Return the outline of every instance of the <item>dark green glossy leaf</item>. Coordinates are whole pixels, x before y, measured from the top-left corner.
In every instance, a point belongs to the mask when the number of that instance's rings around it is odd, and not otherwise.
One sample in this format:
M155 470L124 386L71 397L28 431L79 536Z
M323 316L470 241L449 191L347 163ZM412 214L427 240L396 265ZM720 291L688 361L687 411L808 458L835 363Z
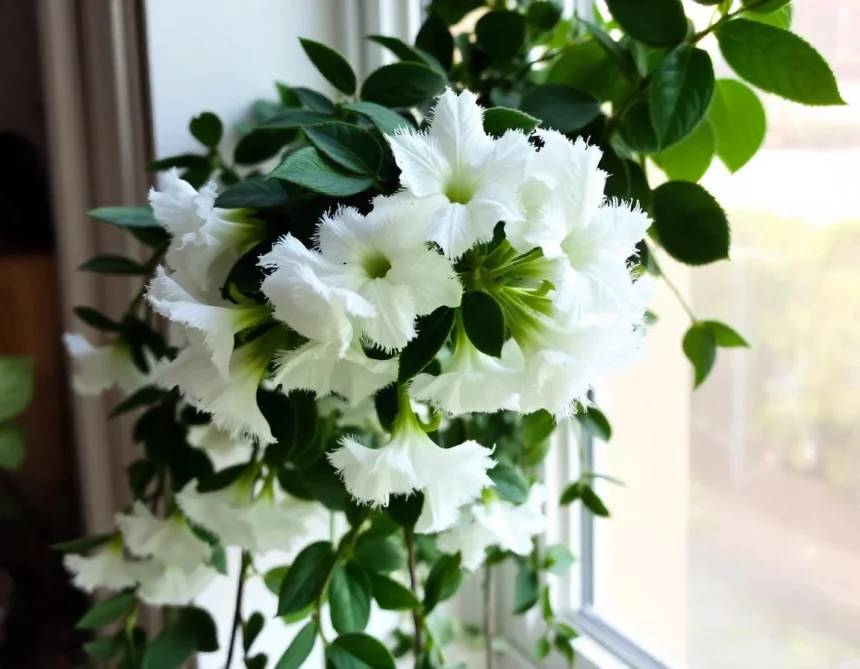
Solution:
M81 264L78 268L79 271L88 271L98 273L103 273L127 275L144 275L149 273L149 270L138 262L126 257L115 254L106 253L95 256Z
M357 194L369 188L373 182L373 178L346 174L340 171L324 160L315 147L305 147L292 154L270 174L269 178L282 179L316 192L335 197L342 197Z
M100 660L110 660L117 657L124 651L126 644L125 634L124 631L110 636L102 637L86 643L83 646L84 651L90 656Z
M365 570L385 574L405 568L406 564L406 555L404 549L394 536L383 538L375 538L362 535L356 543L353 555L354 562Z
M679 181L672 181L663 184L654 191L653 211L655 228L661 244L665 250L677 260L690 265L701 265L728 258L730 241L729 224L725 213L713 197L700 185Z
M26 450L24 438L24 431L21 425L13 423L0 424L0 469L6 469L12 471L18 470L23 462Z
M275 669L299 669L305 665L305 662L313 650L315 644L318 628L316 622L313 621L308 623L300 630L274 668Z
M336 51L325 45L309 39L300 38L301 45L308 57L321 74L337 89L347 95L354 95L357 85L356 75L346 59Z
M722 24L716 32L721 52L726 61L739 76L759 88L796 102L809 105L841 105L845 103L839 92L836 80L830 67L817 51L800 37L788 31L758 22L737 18Z
M622 119L619 128L621 136L625 144L633 151L646 154L658 153L660 148L656 132L652 121L648 103L641 101L634 104L627 112Z
M595 39L568 46L562 55L553 61L548 71L545 83L565 85L590 94L599 100L618 100L626 93L630 85L616 59Z
M424 498L423 493L416 493L408 496L398 495L392 496L386 512L397 524L403 527L410 528L414 527L421 514L423 508Z
M700 324L710 329L714 337L715 342L718 347L730 348L737 347L743 347L748 348L749 344L742 336L729 326L719 321L710 320L700 321Z
M748 11L763 14L771 13L776 11L789 4L792 0L767 0L763 2L762 0L742 0L742 4Z
M368 177L375 177L379 169L382 158L382 149L370 133L358 126L337 122L322 124L307 128L305 132L309 142L315 146L319 152L341 167L351 172Z
M336 110L334 103L328 97L317 91L310 88L295 86L290 88L291 92L300 102L302 106L314 112L318 112L327 114L334 115Z
M180 154L159 159L152 162L147 165L146 170L155 172L167 170L173 167L180 169L188 169L205 167L210 164L209 156L197 154Z
M189 124L189 131L195 139L208 148L216 148L220 142L223 135L223 124L217 115L211 112L204 112L198 116L192 118Z
M120 415L162 400L166 396L166 391L156 386L144 386L130 395L114 408L110 415L112 418Z
M666 47L677 45L684 39L687 33L687 21L681 0L607 0L608 9L620 26L635 39L651 46Z
M424 606L425 613L428 614L435 608L437 604L450 598L456 593L462 579L461 558L458 553L457 555L441 555L434 563L425 583Z
M254 165L270 159L282 152L286 146L297 137L294 129L276 130L268 128L256 128L243 136L238 142L234 151L234 161L240 165Z
M582 492L582 487L581 483L577 481L567 485L561 494L559 503L564 506L567 506L581 498Z
M610 441L612 432L611 426L605 415L597 407L591 406L574 415L582 426L586 430L595 437L603 441Z
M380 35L368 35L368 39L384 47L390 51L402 61L420 63L441 71L445 71L440 64L434 57L427 53L423 53L420 49L414 47L395 37Z
M525 93L521 102L521 110L541 120L542 126L554 129L564 133L574 132L583 128L596 119L600 114L600 104L594 97L586 93L567 86L556 84L543 84L532 88Z
M110 540L114 535L112 534L100 534L57 543L51 545L52 549L65 553L76 554L84 554L95 548L102 546Z
M548 31L554 28L562 16L562 8L559 3L554 0L538 0L530 4L527 10L526 17L529 24L540 31Z
M362 100L390 107L409 108L430 101L444 90L447 83L446 78L437 71L426 65L413 62L400 62L382 66L370 74L363 83L361 91Z
M259 612L255 612L243 623L242 630L242 634L243 648L247 654L256 639L264 627L265 621L263 614Z
M334 560L334 554L330 542L316 542L304 548L296 558L283 580L279 594L278 615L283 616L298 612L309 606L320 596L329 573L333 566Z
M603 502L590 485L585 484L581 484L580 494L583 505L593 514L600 517L610 517L609 511Z
M363 631L369 622L371 603L371 584L367 574L353 562L348 562L335 569L328 591L329 608L332 625L339 634Z
M434 57L445 71L450 71L453 62L454 44L452 35L444 21L436 14L431 12L427 16L416 37L415 46L422 51Z
M74 314L83 322L88 325L99 330L109 332L115 332L121 330L121 325L103 314L94 308L83 306L78 306L73 309Z
M289 569L289 565L282 565L284 566L275 567L269 570L263 575L264 583L268 590L274 594L279 595L284 578Z
M88 211L88 216L99 221L109 223L118 227L128 228L153 227L160 227L153 215L152 208L148 205L136 205L132 206L120 206L102 207Z
M538 443L547 440L552 434L556 427L556 420L550 413L545 410L539 410L539 411L523 416L520 423L523 433L523 438L527 444L534 443Z
M95 629L113 622L127 615L137 603L135 594L131 592L120 592L93 605L89 610L76 624L76 629Z
M455 320L456 311L448 307L440 307L428 315L420 318L417 323L417 336L407 344L400 355L399 361L398 382L403 383L422 371L431 362L448 339Z
M257 177L235 184L220 194L216 200L216 206L226 208L244 208L261 209L283 207L288 201L288 195L278 180Z
M409 588L390 578L377 574L369 573L373 596L380 608L384 610L412 610L418 608L421 604L415 595Z
M522 614L529 610L537 604L538 600L540 585L539 573L526 561L520 562L515 581L514 612L518 614Z
M486 6L485 0L432 0L428 8L428 13L435 14L447 25L453 25L457 23L467 14L476 9Z
M332 113L303 109L285 109L261 124L258 129L280 130L295 129L331 121L334 119Z
M496 137L500 137L505 134L508 130L517 130L528 134L540 124L540 120L530 115L520 111L503 107L496 107L485 110L483 120L484 129L487 133Z
M710 105L714 92L714 74L710 56L703 50L682 45L669 53L663 60L659 68L654 72L650 92L651 115L659 145L664 148L674 145L692 132L703 119Z
M497 300L488 293L480 291L470 291L463 295L461 307L463 326L469 339L478 350L493 357L500 357L505 340L505 323L503 311Z
M391 110L386 107L370 102L359 101L345 105L346 108L369 119L375 125L379 131L385 135L393 134L398 128L407 128L411 127L408 121L402 116Z
M732 79L721 79L716 82L715 95L708 115L708 119L714 132L716 154L731 172L736 172L750 160L763 144L767 128L766 116L764 106L754 91L743 83Z
M327 649L326 654L327 665L336 669L387 669L395 669L395 662L387 648L378 640L368 635L359 633L351 633L338 636Z
M477 22L474 30L477 43L486 53L496 60L507 60L515 56L523 48L526 32L526 19L520 12L509 10L495 10L486 13Z
M683 351L694 367L694 387L700 386L708 376L716 360L717 346L714 331L705 324L696 322L690 327L684 336L682 344Z
M515 504L520 504L526 501L528 497L529 487L528 482L525 477L519 469L505 462L497 462L493 468L488 471L488 475L493 482L495 490L502 499Z

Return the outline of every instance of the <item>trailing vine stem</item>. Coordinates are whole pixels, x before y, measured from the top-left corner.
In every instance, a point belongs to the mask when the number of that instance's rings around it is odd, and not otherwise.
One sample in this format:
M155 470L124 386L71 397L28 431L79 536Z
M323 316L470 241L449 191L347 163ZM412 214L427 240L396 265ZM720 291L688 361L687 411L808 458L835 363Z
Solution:
M408 527L404 529L404 536L407 553L407 559L411 590L417 595L417 577L415 547L414 534L414 529ZM421 612L416 609L412 614L414 629L414 655L415 669L419 669L424 646L423 639L423 623Z
M495 661L493 642L494 631L493 627L493 603L492 580L492 567L488 564L484 569L482 589L483 598L482 617L484 638L485 640L485 669L494 669Z
M251 561L251 554L247 551L242 551L241 558L241 563L239 572L232 629L226 662L225 669L230 668L235 650L236 638L240 627L243 621L242 614L242 607L246 572Z

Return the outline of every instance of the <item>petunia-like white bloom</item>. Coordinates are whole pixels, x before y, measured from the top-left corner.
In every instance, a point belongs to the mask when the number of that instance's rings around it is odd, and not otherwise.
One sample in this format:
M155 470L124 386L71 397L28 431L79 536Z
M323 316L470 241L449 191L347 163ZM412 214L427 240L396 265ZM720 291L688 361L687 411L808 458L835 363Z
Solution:
M496 498L484 503L477 504L464 511L457 525L438 536L437 544L440 550L449 553L461 553L463 566L470 571L476 570L484 561L486 549L493 546L524 556L530 554L533 547L532 538L546 531L547 521L542 508L545 501L545 490L541 484L534 484L529 491L528 497L522 505L516 505Z
M211 424L193 427L189 430L188 443L192 446L204 451L212 463L216 472L238 464L248 463L253 453L253 440L246 435L235 438L225 431L218 428Z
M129 552L138 557L154 557L165 564L176 566L187 571L194 569L211 558L211 547L195 535L182 514L175 513L165 519L156 518L139 499L133 505L131 513L118 513L116 517L117 523Z
M494 412L504 409L516 411L519 407L520 382L525 368L521 352L514 340L509 340L503 348L501 357L497 359L480 352L471 342L461 328L458 332L454 352L450 359L443 364L441 373L437 376L424 373L415 376L409 388L410 396L417 400L427 402L452 416L475 412Z
M636 308L638 304L627 260L634 252L636 243L643 239L650 224L648 216L635 205L604 201L606 174L597 167L603 154L597 146L589 146L580 137L574 143L558 132L546 130L536 132L544 146L532 159L532 178L522 187L527 213L526 220L506 227L507 239L523 252L539 247L554 266L550 279L555 286L558 309L579 314L616 313Z
M424 432L407 402L401 401L401 408L388 442L380 448L370 448L349 437L341 439L341 448L327 455L331 462L341 475L350 494L359 501L377 506L387 505L391 495L407 495L419 490L425 493L424 507L416 531L431 532L441 531L456 521L459 507L475 499L492 482L485 472L494 465L489 451L472 440L448 449L439 448Z
M171 169L160 178L160 190L151 189L149 196L155 219L172 235L172 242L166 254L167 264L174 269L184 270L195 288L205 294L216 294L223 284L230 269L241 256L264 237L264 228L242 210L225 210L214 206L218 187L211 181L198 191L179 177L176 169Z
M239 440L249 437L256 439L261 444L268 444L275 441L270 428L257 403L257 391L266 374L268 366L283 340L283 334L274 327L258 338L234 350L230 361L229 381L224 380L212 362L211 357L201 344L193 342L179 353L173 361L163 364L154 371L155 380L164 387L179 387L187 401L198 409L211 414L211 421L216 428L229 434L232 439Z
M184 325L187 331L192 330L211 354L213 364L224 379L229 378L229 368L234 342L234 335L265 320L270 313L268 307L259 305L239 306L218 298L218 304L208 304L184 287L180 282L188 277L187 272L178 272L168 275L163 267L159 267L148 289L147 298L154 310L172 321Z
M263 553L274 550L291 551L301 540L305 539L312 524L322 519L321 509L317 504L295 498L273 486L263 489L248 510L248 521L252 529L252 541L248 544L243 545L244 549L257 553Z
M134 586L135 581L129 568L129 563L124 556L122 540L116 537L89 556L71 554L64 556L63 561L66 568L72 575L74 585L85 592L92 592L97 588L104 588L115 591Z
M124 341L118 340L108 345L97 347L93 346L85 336L79 334L67 333L62 337L67 351L74 361L76 370L72 381L75 391L82 395L97 395L115 385L129 393L134 391L146 383L147 375L139 370L132 359L129 347Z
M246 546L251 544L253 540L252 528L248 520L248 510L252 502L252 481L241 477L238 481L220 490L203 493L197 491L197 482L189 482L176 496L176 501L187 518L217 535L224 546Z
M356 404L397 379L398 363L396 358L381 360L370 358L363 351L358 341L354 340L346 350L339 354L337 345L308 342L297 349L281 353L277 359L273 383L286 394L293 390L309 390L321 398L335 392L352 404Z
M262 281L261 288L274 309L274 316L308 339L325 344L335 345L339 355L343 355L355 338L353 319L374 317L377 311L371 304L348 287L343 287L338 279L339 269L336 264L326 259L318 252L309 250L299 240L288 234L275 244L271 251L260 258L260 266L275 270Z
M415 317L427 314L442 306L455 307L460 304L462 287L450 262L426 244L426 208L422 202L403 197L375 198L372 211L364 217L352 207L343 207L331 216L324 216L317 230L318 245L323 257L337 264L339 272L329 277L329 283L353 291L374 308L374 315L358 319L363 335L383 350L392 351L403 348L415 335Z
M156 560L148 560L130 564L130 570L139 584L137 595L140 600L152 606L186 606L205 590L218 574L214 569L205 564L200 564L188 570Z
M437 243L449 258L457 258L475 244L492 238L494 228L499 221L514 222L523 220L525 214L519 193L530 157L534 152L523 132L509 131L498 140L486 134L483 128L483 109L478 105L476 96L466 90L458 94L449 89L436 102L429 131L401 130L387 137L397 164L401 171L400 181L410 196L418 199L417 205L427 210L431 218L427 239Z

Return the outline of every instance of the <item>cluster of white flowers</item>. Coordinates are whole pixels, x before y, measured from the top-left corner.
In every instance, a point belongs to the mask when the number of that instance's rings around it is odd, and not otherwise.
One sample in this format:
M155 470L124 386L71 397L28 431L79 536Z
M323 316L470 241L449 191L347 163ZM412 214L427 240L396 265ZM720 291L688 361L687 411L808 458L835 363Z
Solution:
M375 449L347 437L329 457L355 499L371 505L387 505L391 495L425 494L418 532L444 532L443 545L463 550L466 565L476 567L486 546L499 544L519 554L527 550L523 540L542 530L539 489L521 509L501 502L475 503L492 483L487 473L493 466L490 450L471 440L447 449L434 443L414 411L413 401L446 415L510 410L528 413L543 409L562 419L587 401L588 390L604 373L625 364L636 350L648 295L647 284L633 276L627 262L651 222L639 208L604 198L605 173L598 169L601 150L553 131L537 130L531 137L514 129L497 138L484 132L483 111L472 93L447 91L438 99L428 130L401 130L387 139L400 172L401 192L374 199L366 213L347 206L321 218L312 249L288 233L258 260L266 274L260 289L269 302L263 306L235 294L227 301L220 293L232 264L264 237L262 224L246 211L217 209L213 184L196 191L171 171L150 198L155 217L172 235L165 268L159 268L146 296L154 309L181 328L188 343L173 360L156 363L153 379L163 387L178 387L186 402L211 415L213 431L229 444L271 444L275 438L255 399L260 386L313 392L319 399L334 395L355 408L398 379L398 354L416 337L417 319L442 307L459 308L464 291L488 292L502 309L509 337L497 359L477 349L467 334L462 314L457 314L452 350L438 375L421 373L399 390L397 420L383 444ZM289 530L271 523L296 501L266 493L253 502L241 484L213 494L186 488L177 499L187 517L220 533L230 543L253 549L278 546ZM117 373L107 382L82 374L78 386L100 390L120 379ZM151 552L126 536L127 547L137 555ZM499 223L504 223L505 241L490 244ZM385 355L367 355L371 346ZM261 540L263 526L273 534Z

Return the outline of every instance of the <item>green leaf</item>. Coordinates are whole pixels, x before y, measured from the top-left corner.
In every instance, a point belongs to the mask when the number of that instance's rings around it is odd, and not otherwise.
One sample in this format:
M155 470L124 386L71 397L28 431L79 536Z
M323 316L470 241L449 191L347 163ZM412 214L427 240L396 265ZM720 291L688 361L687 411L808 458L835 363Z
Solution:
M78 268L79 271L87 271L99 273L103 273L127 275L145 275L150 273L147 268L136 261L116 254L107 253L97 255L83 263Z
M792 4L787 4L769 13L759 13L751 12L746 15L746 18L758 22L770 25L783 30L790 30L792 25L793 15Z
M839 92L836 80L830 67L817 51L801 38L794 34L776 27L745 19L737 18L725 23L715 31L723 58L739 76L759 88L796 102L809 105L840 105L845 104Z
M518 614L524 613L536 605L538 601L540 585L539 573L526 561L522 561L519 565L515 581L514 612Z
M339 634L363 631L369 622L372 595L370 581L366 573L351 561L335 569L328 591L329 609L332 625Z
M453 62L454 48L453 38L446 24L437 14L429 13L416 36L415 47L434 57L446 72L450 70Z
M500 461L496 463L494 467L488 471L488 475L493 482L495 490L501 498L515 504L521 504L528 498L529 486L528 482L525 477L519 469L505 462Z
M133 206L120 206L102 207L88 211L88 216L99 221L109 223L118 227L131 228L160 227L156 221L149 205L137 205Z
M413 62L399 62L385 65L370 73L362 85L361 94L362 100L376 103L385 106L407 108L427 102L442 92L447 84L446 78L437 71L426 65Z
M399 358L398 383L403 383L419 373L432 361L448 339L455 320L456 311L448 307L440 307L428 315L421 317L417 323L417 334L402 351Z
M545 585L540 588L539 596L539 600L542 616L546 622L554 619L555 615L552 606L551 595L549 586Z
M555 649L564 657L567 662L569 667L573 667L575 663L576 657L575 651L569 639L563 635L559 635L557 634L553 643Z
M268 661L268 655L260 653L251 657L246 657L245 662L245 669L265 669L266 665Z
M761 0L742 0L741 4L748 11L761 14L765 14L774 12L788 5L791 0L768 0L764 2Z
M486 5L485 0L432 0L428 9L428 13L438 15L446 25L453 25L457 23L470 12Z
M682 344L683 351L694 367L694 387L698 387L707 377L714 365L716 358L717 346L714 331L705 324L697 322L690 327L684 336Z
M259 612L255 612L243 623L242 630L243 650L247 653L264 627L265 621L263 614Z
M129 464L126 470L130 490L135 499L139 499L144 496L149 485L155 477L156 473L155 465L151 460L145 459L139 459Z
M663 60L659 68L654 72L650 92L650 103L652 120L660 146L664 148L675 144L691 133L704 118L714 94L714 74L710 56L703 50L686 46L681 46L669 53Z
M370 102L359 102L345 104L346 108L369 119L383 135L390 135L400 128L407 128L411 127L408 121L400 115L386 107Z
M163 158L150 162L146 167L147 171L155 172L167 170L173 167L180 169L188 169L208 167L210 163L209 157L205 155L195 154L182 154Z
M553 0L539 0L531 3L528 8L526 14L527 21L538 30L543 32L551 30L556 26L562 15L562 8L558 3Z
M582 492L582 485L579 481L568 484L564 489L560 498L559 504L563 506L569 505L581 498Z
M14 471L20 468L25 456L25 444L23 427L17 424L12 424L8 423L0 425L0 468Z
M556 575L565 575L576 560L568 547L562 544L555 544L546 548L543 555L543 570Z
M636 152L648 154L659 153L660 147L651 117L649 104L643 100L634 104L622 118L619 128L621 136L627 146L632 150Z
M398 38L380 35L370 35L366 38L382 46L390 51L402 61L420 63L441 71L445 71L440 64L434 57L427 53L423 53L417 48L411 46Z
M456 593L462 579L461 558L459 554L456 555L441 555L434 563L425 583L424 606L425 614L429 614L437 604L450 598Z
M263 576L264 583L268 590L277 596L280 594L282 583L290 567L284 564L283 566L275 567L267 571Z
M115 332L121 330L122 326L97 310L93 308L84 306L78 306L73 309L74 314L84 323L98 330L109 332Z
M176 625L191 634L195 640L195 649L202 652L213 652L219 649L216 625L212 617L206 610L194 606L190 606L181 610L178 621Z
M277 155L291 142L296 138L295 130L275 130L268 128L255 128L240 138L234 151L234 161L240 165L253 165L267 160Z
M328 575L334 563L334 554L330 542L317 542L305 547L297 557L284 578L279 595L278 612L279 617L301 611L313 603L323 590Z
M596 39L570 45L561 56L554 60L549 68L545 83L565 85L590 94L599 100L616 100L621 98L629 88L629 83L623 73L618 61ZM608 40L619 49L618 45L607 36Z
M237 481L249 468L247 464L238 464L200 477L197 483L197 492L202 493L214 492L225 488Z
M749 344L742 336L729 326L719 321L709 320L704 321L700 321L699 324L708 328L712 332L716 346L726 348L741 347L748 348Z
M532 132L540 124L540 120L530 115L517 110L504 107L495 107L486 110L484 113L483 122L484 129L487 133L496 137L500 137L505 134L508 130L518 130L528 134Z
M329 112L322 112L313 110L301 109L286 109L264 122L259 126L258 130L270 130L268 131L295 129L326 122L333 120L333 115Z
M321 93L310 88L294 86L289 89L295 97L299 100L301 105L314 112L324 113L330 115L334 115L336 110L333 102L327 97Z
M274 179L266 179L262 177L256 177L239 183L227 189L218 196L215 203L217 207L230 208L249 208L256 209L275 208L285 206L288 200L288 195L280 183Z
M189 123L189 131L195 139L208 148L216 148L220 142L223 135L223 124L217 115L211 112L204 112L198 116L193 118Z
M421 603L410 589L388 577L377 574L369 573L373 597L382 610L412 610L420 607Z
M336 51L325 45L309 39L300 38L301 45L308 57L321 74L327 80L338 90L346 95L352 95L356 92L357 83L356 76L352 68L344 57Z
M752 158L764 142L767 126L765 110L763 104L753 90L740 81L729 79L721 79L716 82L715 95L707 117L715 133L716 154L731 172L736 172Z
M522 417L520 421L520 425L523 432L523 438L526 444L540 443L548 439L552 434L556 427L556 419L547 411L542 409Z
M503 311L497 300L491 294L481 291L469 291L462 296L461 311L463 326L469 339L478 350L496 358L500 357L505 340L505 321Z
M357 126L339 122L332 122L318 125L304 129L310 143L314 145L318 151L339 166L351 172L368 177L375 177L378 172L382 158L382 149L370 133Z
M683 41L687 33L687 21L681 0L607 0L608 9L623 30L635 39L648 45L658 47L672 47Z
M20 414L27 408L31 401L33 392L33 363L29 358L2 356L0 360L0 422L8 420Z
M532 657L537 660L543 660L549 655L552 649L550 642L546 637L540 637L532 649Z
M372 178L345 174L336 170L333 166L326 162L314 147L305 147L292 154L276 168L270 174L268 178L278 178L302 186L316 192L335 197L342 197L357 194L369 188L374 183Z
M311 621L300 630L274 668L275 669L300 669L312 652L315 644L317 632L317 622Z
M111 636L102 637L86 643L83 646L84 651L92 657L102 660L110 660L118 656L125 649L126 641L124 630Z
M611 426L605 415L597 407L591 406L574 415L583 428L595 437L603 441L610 441L612 432Z
M76 554L84 554L94 548L100 547L109 541L115 535L111 534L101 534L57 543L51 545L52 549L65 553Z
M691 133L682 140L654 157L655 161L664 172L670 180L679 180L693 182L697 182L703 177L710 165L716 150L716 139L711 123L706 119Z
M592 487L586 484L581 484L580 495L584 506L593 514L600 517L610 517L609 511Z
M655 228L662 246L673 258L690 265L702 265L728 258L730 241L729 223L723 210L713 197L700 185L679 181L671 181L663 184L654 191L653 211Z
M404 550L394 537L379 538L369 537L362 535L356 543L353 555L354 562L368 571L386 574L405 568L406 564L406 556Z
M477 22L474 31L477 44L488 54L496 60L507 60L518 54L523 47L526 33L526 20L523 14L516 11L504 10L496 10L485 13Z
M133 592L121 592L95 604L76 624L76 629L95 629L111 623L128 614L137 603L136 597Z
M338 636L329 647L326 652L326 659L330 666L336 669L362 669L366 667L370 669L395 669L395 662L387 648L378 640L368 635L360 633L351 633Z
M416 524L421 514L423 508L424 498L423 493L418 492L408 496L402 495L396 495L392 496L387 510L387 513L393 521L402 527L409 528L413 528Z
M586 93L567 86L556 84L542 84L532 88L524 94L521 103L521 110L541 120L543 126L555 129L563 133L573 132L582 129L597 118L600 114L600 104L594 97Z
M158 387L149 385L142 387L127 397L111 411L110 417L115 417L161 400L165 397L166 391Z

